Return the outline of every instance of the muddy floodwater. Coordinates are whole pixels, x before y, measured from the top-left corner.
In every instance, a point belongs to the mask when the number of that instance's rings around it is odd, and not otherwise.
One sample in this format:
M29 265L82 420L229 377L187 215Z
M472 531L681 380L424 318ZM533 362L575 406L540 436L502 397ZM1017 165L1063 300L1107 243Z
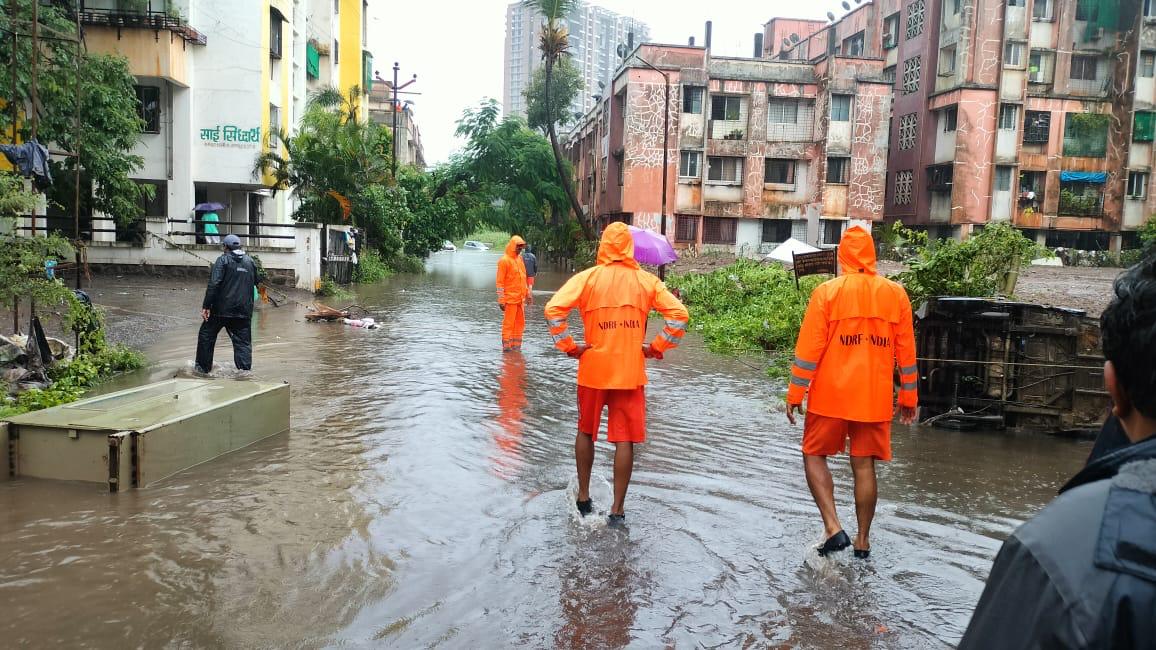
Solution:
M436 253L425 276L399 277L361 291L356 300L382 322L378 331L304 322L297 305L260 309L254 327L256 376L292 383L292 430L144 489L110 495L99 485L21 479L0 484L0 641L7 647L187 648L326 647L562 648L688 647L929 648L958 642L1000 542L1017 524L1039 510L1085 459L1090 443L1043 436L896 428L893 463L882 466L872 559L864 563L844 554L832 562L807 561L823 529L801 473L800 428L786 424L776 388L751 362L711 355L694 335L664 361L650 363L649 443L640 448L627 506L628 530L619 531L576 518L572 507L575 362L552 350L540 307L565 277L542 272L521 355L502 355L493 286L494 252ZM116 314L144 314L162 335L146 351L155 364L129 381L166 378L185 367L192 357L201 290L106 287L93 293ZM853 533L849 467L845 458L833 462L841 517ZM599 443L594 498L608 493L611 448ZM227 338L222 335L216 360L231 360Z

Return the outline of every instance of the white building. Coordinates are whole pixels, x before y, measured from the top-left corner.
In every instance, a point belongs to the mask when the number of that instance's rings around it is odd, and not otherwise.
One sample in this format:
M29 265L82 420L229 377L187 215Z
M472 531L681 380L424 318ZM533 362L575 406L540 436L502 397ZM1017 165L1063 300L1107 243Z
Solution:
M634 46L649 40L649 29L646 24L590 4L581 2L566 22L569 31L570 55L582 74L585 86L571 106L572 113L584 114L595 107L595 95L605 95L604 88L608 87L621 60L618 55L619 44L630 48L631 34ZM542 65L538 39L544 21L541 14L519 2L508 5L506 13L506 35L504 53L504 108L506 115L526 115L526 105L523 94L535 71Z

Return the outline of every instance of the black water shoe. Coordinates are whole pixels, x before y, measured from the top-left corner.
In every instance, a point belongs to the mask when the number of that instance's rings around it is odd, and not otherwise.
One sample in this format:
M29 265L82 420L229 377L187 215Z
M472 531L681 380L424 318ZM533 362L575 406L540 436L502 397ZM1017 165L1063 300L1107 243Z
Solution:
M871 553L870 549L854 549L854 557L858 559L868 559Z
M626 527L626 521L625 514L609 514L607 523L608 527L621 529Z
M576 501L576 505L579 512L582 516L587 515L591 513L593 508L592 499L588 499L583 501L581 500Z
M839 532L829 538L824 544L817 548L817 551L820 556L825 556L831 553L841 551L852 545L851 539L842 529Z

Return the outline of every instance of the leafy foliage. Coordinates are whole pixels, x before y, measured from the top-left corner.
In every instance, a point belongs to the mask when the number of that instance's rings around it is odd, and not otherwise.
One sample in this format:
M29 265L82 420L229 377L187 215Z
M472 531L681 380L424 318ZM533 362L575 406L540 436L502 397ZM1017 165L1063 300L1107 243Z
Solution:
M569 109L574 99L582 89L584 84L580 71L569 56L560 58L553 71L550 90L548 94L550 104L547 112L544 68L538 68L534 71L529 84L523 92L527 107L527 121L530 128L546 133L547 115L555 116L556 125L563 127L575 121L575 117L570 113Z
M1002 291L1009 293L1007 284L1011 276L1035 258L1049 256L1050 252L1028 239L1017 229L1007 224L990 224L963 243L952 239L945 239L921 248L917 255L908 261L908 270L899 273L895 279L904 285L915 307L931 297L940 296L969 296L980 297L993 296Z
M17 129L23 139L31 138L33 122L28 111L35 111L38 141L52 144L55 149L80 152L79 159L71 157L50 161L55 182L49 199L70 214L75 200L73 185L74 171L79 163L85 182L81 189L82 210L97 210L110 215L120 223L129 223L143 215L143 199L151 198L152 186L138 184L128 176L143 166L143 157L131 153L140 141L143 124L138 115L134 80L125 58L81 52L78 61L75 44L56 38L44 38L41 43L36 106L33 106L31 66L15 65L15 102L27 112L18 118ZM47 36L69 38L76 34L76 20L58 3L40 3L40 30ZM0 30L26 33L30 29L32 0L6 0L5 11L0 11ZM13 53L13 38L0 38L0 60L30 61L32 53L31 38L18 39ZM12 126L11 110L0 111L0 131L10 133ZM75 127L79 100L80 129ZM5 83L6 100L12 92Z
M1139 238L1145 249L1156 249L1156 216L1149 218L1138 231Z
M23 181L16 174L5 171L0 171L0 219L7 218L12 218L31 213L34 209L38 198L34 193L25 191Z
M382 281L392 273L389 268L383 261L381 255L377 251L370 249L360 256L354 275L353 281L360 284L370 284Z

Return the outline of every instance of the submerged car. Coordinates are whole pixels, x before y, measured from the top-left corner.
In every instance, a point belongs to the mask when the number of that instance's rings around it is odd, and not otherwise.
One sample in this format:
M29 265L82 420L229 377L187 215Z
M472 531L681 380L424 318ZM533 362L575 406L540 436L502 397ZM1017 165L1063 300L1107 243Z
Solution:
M441 250L446 251L457 251L456 246L451 242L447 240L443 242Z
M469 240L464 242L464 248L468 249L483 250L489 250L489 246L481 242L473 240Z

